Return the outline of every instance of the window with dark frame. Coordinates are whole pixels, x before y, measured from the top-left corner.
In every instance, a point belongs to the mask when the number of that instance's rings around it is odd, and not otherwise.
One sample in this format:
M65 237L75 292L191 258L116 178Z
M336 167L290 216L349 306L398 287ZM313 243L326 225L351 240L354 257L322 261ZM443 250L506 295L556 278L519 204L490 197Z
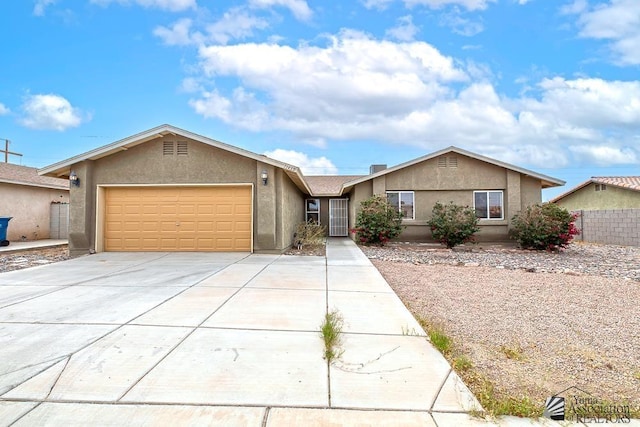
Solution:
M403 215L403 219L407 219L411 220L415 219L414 198L414 191L387 191L386 194L388 203L397 208Z
M312 222L320 225L320 216L319 218L320 210L320 199L306 199L305 204L305 218L306 222Z
M504 219L504 208L503 191L474 191L474 208L476 213L476 217L480 219L486 219L499 220Z

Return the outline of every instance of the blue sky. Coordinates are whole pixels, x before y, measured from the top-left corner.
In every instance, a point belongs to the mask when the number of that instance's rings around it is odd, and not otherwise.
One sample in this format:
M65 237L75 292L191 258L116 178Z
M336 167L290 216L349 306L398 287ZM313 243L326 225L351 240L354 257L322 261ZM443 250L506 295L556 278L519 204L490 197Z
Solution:
M306 174L365 174L372 163L396 164L453 145L562 179L568 185L543 193L547 199L595 175L640 175L640 2L636 0L361 0L336 2L311 0L23 0L0 2L3 26L0 38L0 137L11 140L11 149L23 154L22 158L12 157L10 161L39 168L164 123L173 125L301 166Z

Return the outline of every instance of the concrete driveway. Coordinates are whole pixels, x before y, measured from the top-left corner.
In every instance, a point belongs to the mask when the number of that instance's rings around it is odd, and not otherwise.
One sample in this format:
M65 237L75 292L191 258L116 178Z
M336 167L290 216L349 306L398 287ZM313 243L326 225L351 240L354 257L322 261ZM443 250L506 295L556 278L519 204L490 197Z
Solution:
M46 266L0 274L0 425L197 425L208 424L257 426L351 424L370 425L455 425L470 421L466 412L478 407L476 400L425 337L424 332L362 252L349 239L329 239L326 258L218 253L102 253ZM344 316L343 355L329 366L323 358L324 347L319 332L326 311L336 309Z

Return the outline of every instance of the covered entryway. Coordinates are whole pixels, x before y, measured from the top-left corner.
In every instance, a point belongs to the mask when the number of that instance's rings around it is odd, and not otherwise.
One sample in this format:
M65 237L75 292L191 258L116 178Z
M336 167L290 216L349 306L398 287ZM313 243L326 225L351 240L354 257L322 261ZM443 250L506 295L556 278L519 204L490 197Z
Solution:
M103 188L104 211L103 226L103 250L108 251L252 251L252 185L232 186L225 186L143 187L135 186Z
M348 236L348 199L329 199L329 236L334 237L341 237Z

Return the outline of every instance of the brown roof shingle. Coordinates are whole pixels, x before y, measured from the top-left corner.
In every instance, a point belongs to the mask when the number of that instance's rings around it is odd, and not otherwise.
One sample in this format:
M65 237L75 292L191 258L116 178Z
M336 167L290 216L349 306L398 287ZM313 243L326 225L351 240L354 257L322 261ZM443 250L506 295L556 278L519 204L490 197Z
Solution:
M327 175L323 176L305 176L305 179L313 195L324 196L340 195L342 185L345 183L362 177L364 175Z
M20 185L69 190L69 180L63 179L39 175L37 168L30 167L6 163L0 163L0 182Z

